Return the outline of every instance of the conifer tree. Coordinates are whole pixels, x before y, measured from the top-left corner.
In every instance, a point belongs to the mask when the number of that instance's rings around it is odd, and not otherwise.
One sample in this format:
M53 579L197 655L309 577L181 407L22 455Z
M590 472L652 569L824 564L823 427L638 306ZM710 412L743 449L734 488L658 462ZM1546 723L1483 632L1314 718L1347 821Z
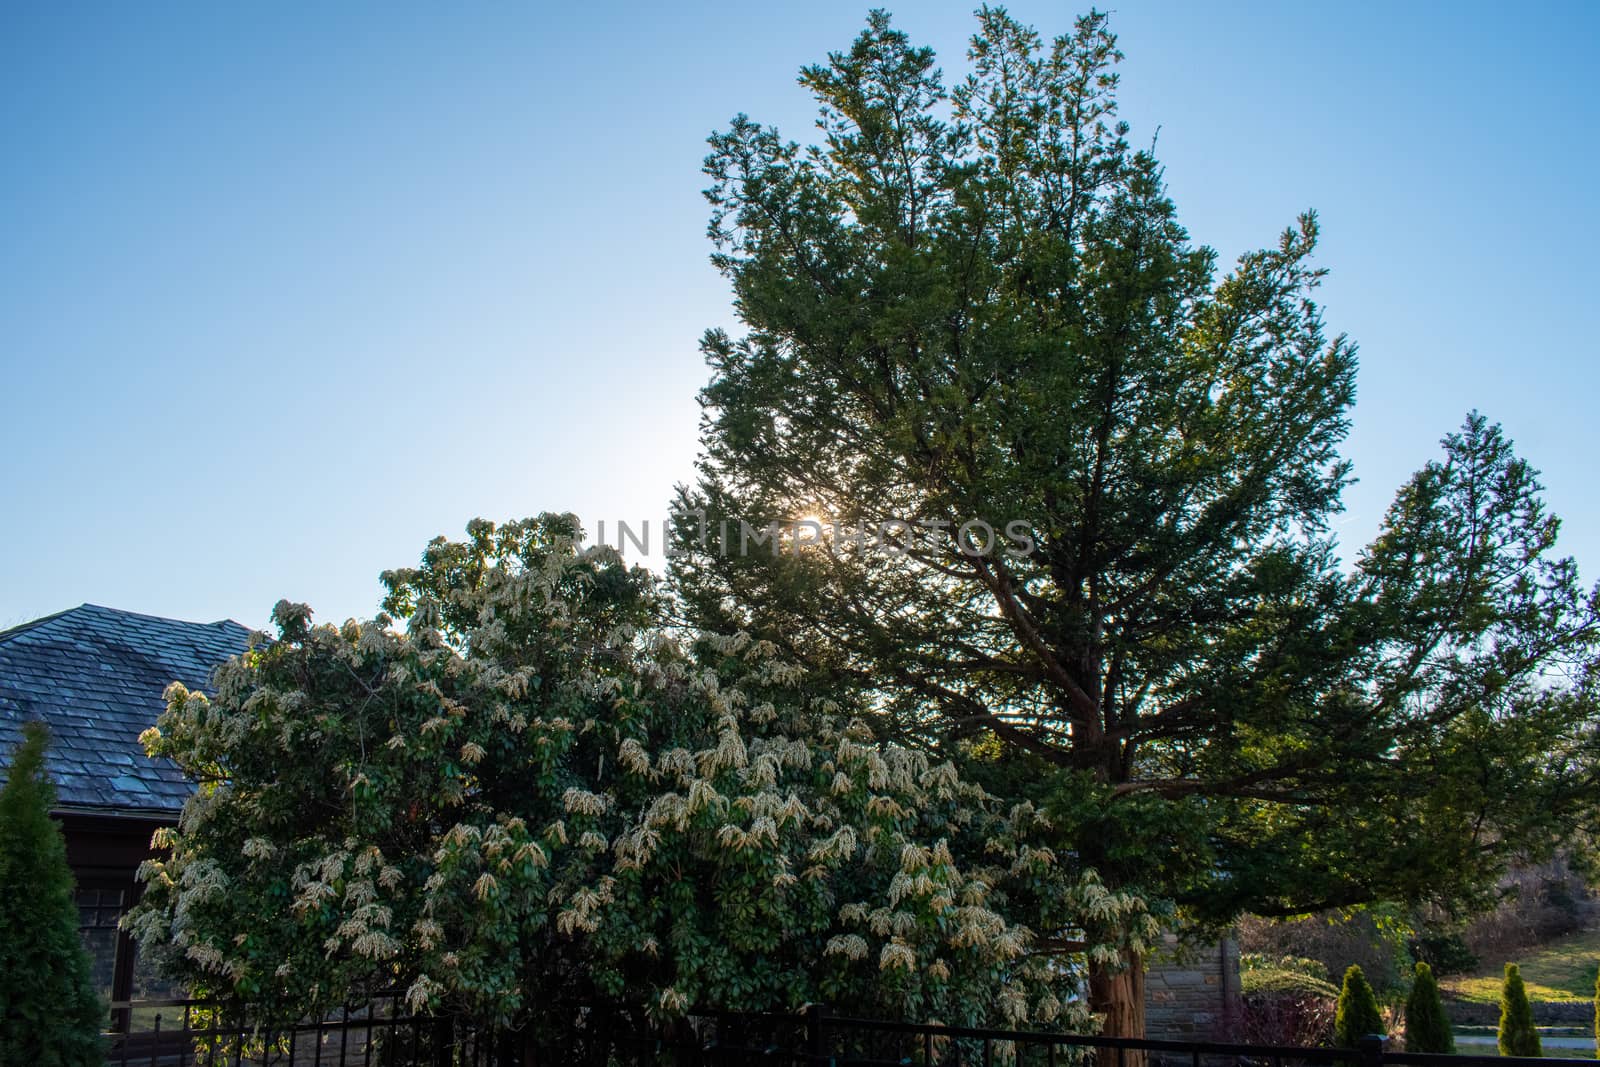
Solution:
M0 1064L34 1067L101 1067L103 1060L101 1029L104 1008L91 984L89 958L79 938L72 877L61 832L48 815L55 795L43 764L48 735L42 724L25 725L23 742L15 750L0 797Z
M1369 1035L1386 1033L1374 990L1358 965L1352 965L1346 969L1337 1006L1335 1025L1335 1043L1342 1047L1357 1048L1360 1040Z
M709 331L700 476L680 494L674 588L694 626L766 640L869 711L878 733L956 760L1005 801L1045 807L1058 833L1051 847L1096 869L1107 884L1223 927L1244 911L1276 917L1392 899L1469 911L1484 902L1514 854L1548 855L1596 820L1593 662L1600 653L1600 599L1555 550L1557 520L1544 509L1536 474L1493 423L1476 413L1402 489L1366 548L1335 538L1350 466L1341 452L1356 392L1354 343L1326 329L1316 301L1318 223L1311 212L1228 270L1182 227L1153 152L1134 148L1117 111L1119 49L1104 12L1091 12L1053 41L990 6L980 10L965 75L947 84L934 57L876 11L854 45L801 72L819 107L820 142L810 149L741 114L709 143L712 261L732 282L742 332ZM1089 1001L1112 1036L1143 1033L1142 961L1135 952L1089 961ZM1074 931L1037 922L1042 947L1084 958Z
M1596 1057L1600 1059L1600 971L1597 970L1594 1001L1596 1050Z
M1542 1056L1541 1042L1533 1020L1531 1007L1518 965L1509 963L1505 967L1505 974L1500 1003L1501 1010L1498 1033L1498 1048L1502 1056Z
M1406 1005L1406 1051L1429 1053L1454 1053L1456 1049L1450 1021L1445 1011L1431 967L1425 962L1416 963L1414 980Z

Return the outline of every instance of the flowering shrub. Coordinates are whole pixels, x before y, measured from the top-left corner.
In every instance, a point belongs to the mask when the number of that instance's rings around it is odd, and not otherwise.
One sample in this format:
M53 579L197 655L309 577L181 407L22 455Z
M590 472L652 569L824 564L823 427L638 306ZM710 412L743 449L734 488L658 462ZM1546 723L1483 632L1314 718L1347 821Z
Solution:
M1082 965L1154 934L1143 906L1039 843L1049 826L1027 805L1007 810L927 754L878 742L849 710L807 690L805 677L768 645L741 637L674 637L664 629L651 577L603 548L582 549L576 519L551 515L501 526L474 521L464 542L433 541L418 568L385 573L387 613L369 622L312 627L307 607L281 602L273 612L278 634L220 670L215 700L176 685L146 747L175 760L201 784L176 828L158 837L168 856L141 869L146 891L128 927L191 985L289 1011L311 1011L399 983L414 1009L447 1008L518 1026L580 996L643 1001L664 1017L701 1003L734 1009L791 1009L814 1000L861 1012L966 1022L1084 1026L1091 1020L1076 993Z

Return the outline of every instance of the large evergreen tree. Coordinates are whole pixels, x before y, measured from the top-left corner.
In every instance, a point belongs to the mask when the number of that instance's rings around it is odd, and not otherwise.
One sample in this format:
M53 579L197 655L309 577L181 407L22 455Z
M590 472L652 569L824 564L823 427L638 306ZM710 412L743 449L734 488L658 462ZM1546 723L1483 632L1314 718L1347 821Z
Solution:
M971 48L972 74L948 90L932 57L875 13L854 46L801 75L821 105L821 145L805 149L743 116L710 140L713 260L732 282L744 336L710 331L701 476L681 493L675 583L689 619L714 631L750 630L871 705L881 733L961 758L999 795L1049 803L1065 847L1121 885L1220 923L1246 909L1274 916L1390 898L1465 907L1479 900L1512 852L1546 853L1567 829L1594 819L1592 684L1598 606L1569 561L1552 558L1558 522L1544 511L1535 475L1494 425L1476 414L1400 492L1375 541L1344 566L1329 527L1352 472L1339 453L1355 392L1355 347L1326 331L1316 303L1313 214L1219 278L1215 256L1180 227L1154 156L1130 148L1115 109L1117 44L1097 12L1049 44L998 10L983 9ZM1111 1034L1143 1029L1139 959L1096 963L1091 995ZM1036 949L1076 950L1074 931L1044 928ZM767 523L825 522L770 536Z
M101 1067L105 1055L101 1035L105 1009L91 984L90 961L79 937L72 876L61 831L49 816L55 793L43 765L48 733L40 723L25 724L23 741L13 753L0 799L0 1064L36 1067Z

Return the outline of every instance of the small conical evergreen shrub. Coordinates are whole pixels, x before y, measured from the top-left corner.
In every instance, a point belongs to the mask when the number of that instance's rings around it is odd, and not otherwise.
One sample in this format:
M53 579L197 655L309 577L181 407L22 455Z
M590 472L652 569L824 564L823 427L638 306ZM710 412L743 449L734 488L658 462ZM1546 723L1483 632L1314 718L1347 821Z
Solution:
M1498 1046L1501 1056L1542 1056L1541 1042L1534 1024L1531 1008L1518 964L1505 965L1505 975L1500 1002L1501 1010L1498 1034Z
M1337 1045L1350 1048L1358 1047L1361 1039L1369 1035L1385 1035L1386 1031L1375 993L1358 965L1351 965L1345 972L1337 1006L1335 1025L1335 1041Z
M102 1067L104 1058L101 1035L104 1007L91 984L90 961L79 937L73 877L67 863L64 839L48 813L55 795L43 765L47 736L44 726L31 722L24 727L24 739L13 754L4 788L0 790L0 1064L30 1067Z
M1596 978L1594 1004L1596 1049L1596 1057L1600 1059L1600 972L1597 972Z
M1456 1051L1451 1025L1441 999L1438 986L1429 964L1420 962L1415 965L1414 980L1406 1004L1406 1051L1411 1052L1434 1053L1452 1053Z

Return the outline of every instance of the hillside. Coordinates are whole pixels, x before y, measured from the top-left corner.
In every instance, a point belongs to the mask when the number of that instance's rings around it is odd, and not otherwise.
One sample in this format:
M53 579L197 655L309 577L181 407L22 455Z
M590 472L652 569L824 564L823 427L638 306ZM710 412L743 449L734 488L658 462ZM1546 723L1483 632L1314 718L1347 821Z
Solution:
M1587 1001L1593 999L1597 968L1600 964L1600 928L1592 928L1525 949L1509 960L1485 960L1473 975L1450 976L1440 982L1445 994L1467 1001L1482 1003L1498 1003L1504 962L1517 962L1520 966L1530 999L1548 1001Z

